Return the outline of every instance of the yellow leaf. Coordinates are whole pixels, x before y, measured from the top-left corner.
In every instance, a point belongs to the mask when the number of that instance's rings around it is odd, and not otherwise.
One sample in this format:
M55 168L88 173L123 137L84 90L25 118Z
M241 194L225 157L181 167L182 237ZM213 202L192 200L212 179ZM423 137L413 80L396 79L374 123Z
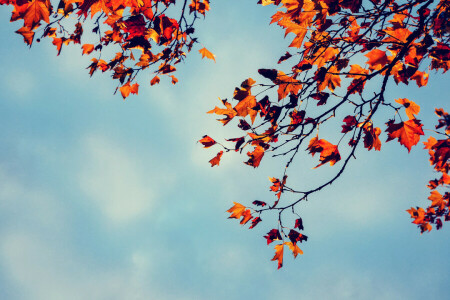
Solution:
M215 55L205 48L205 47L201 49L200 48L199 52L202 56L202 58L203 58L207 57L206 58L214 60L215 63Z

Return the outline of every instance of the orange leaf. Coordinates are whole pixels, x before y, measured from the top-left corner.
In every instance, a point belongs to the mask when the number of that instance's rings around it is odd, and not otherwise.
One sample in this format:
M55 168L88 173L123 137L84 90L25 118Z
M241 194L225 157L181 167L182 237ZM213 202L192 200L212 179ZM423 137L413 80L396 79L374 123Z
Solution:
M199 52L202 56L202 58L206 58L205 57L209 59L214 60L215 63L215 55L205 48L205 47L201 49L200 48Z
M27 28L32 28L36 25L42 20L43 20L47 23L49 23L49 10L45 3L39 0L32 0L34 1L30 2L23 18L24 20L24 26L29 27Z
M430 136L427 141L428 142L423 142L424 146L425 145L424 149L432 149L432 148L437 142L437 141L434 137Z
M294 256L294 258L296 258L298 254L303 255L303 251L298 247L298 245L291 242L286 242L283 244L287 245L292 252Z
M397 138L400 144L405 146L408 150L409 153L412 146L416 145L419 141L421 135L425 135L422 129L422 125L418 119L412 119L414 120L409 120L405 122L402 122L398 124L394 124L392 120L387 123L388 128L386 130L388 133L388 137L387 142Z
M91 53L92 53L92 52L94 49L94 45L92 44L84 44L82 47L83 50L82 55L87 54L87 55Z
M258 111L251 109L256 106L256 100L255 96L249 95L238 103L234 108L234 109L237 113L238 116L244 117L248 115L250 115L251 120L253 125L257 112Z
M307 148L314 157L315 152L316 153L320 152L320 157L319 161L322 162L314 168L317 168L328 162L332 166L341 159L340 154L338 150L338 146L334 145L323 139L319 140L317 136L310 140L310 142Z
M420 111L420 106L418 105L414 102L405 98L401 98L394 100L398 103L402 105L406 108L405 110L406 114L410 120L413 119L415 119L415 116L413 115L417 115Z
M284 98L290 94L292 94L296 95L302 87L302 86L298 80L288 75L287 75L281 71L278 71L278 74L274 82L276 84L279 86L278 91L278 101L279 101Z
M126 84L121 87L120 86L120 91L123 98L124 99L128 97L131 92L131 87L129 83L126 83Z
M366 63L370 65L370 69L374 69L378 70L382 68L388 61L387 54L383 51L378 49L374 49L367 54L365 56L369 58L368 62Z
M179 81L178 80L174 75L170 75L170 76L172 79L172 84L176 85L175 84Z
M226 211L232 214L228 217L238 219L242 217L246 209L247 208L239 203L233 202L234 204L235 205Z
M152 86L159 83L160 82L160 78L157 76L155 76L150 82L151 86Z
M432 192L431 190L431 195L427 198L432 201L431 207L439 207L439 209L444 209L446 203L445 202L443 197L438 191L434 190Z
M240 222L241 225L245 225L248 221L252 219L251 211L248 209L246 209L243 214L243 217L241 221Z
M275 245L275 254L273 258L272 257L272 261L278 261L278 269L280 269L283 265L283 256L284 244L277 244L279 245Z
M249 152L246 154L250 157L249 159L245 164L252 166L255 168L259 166L260 162L264 155L264 151L265 151L263 147L258 145L259 146L256 146L253 152Z
M35 33L28 28L27 27L23 27L18 30L15 32L22 35L25 42L26 43L27 43L30 47L33 41L34 35Z
M365 134L363 139L364 141L364 145L369 151L373 149L377 150L375 151L380 151L381 149L381 142L379 138L379 136L381 133L381 129L377 127L373 129L373 125L369 122L364 128L364 134Z
M211 163L211 167L212 167L216 165L218 166L220 162L220 160L223 154L223 151L220 151L216 156L209 161Z
M203 144L204 148L208 148L214 145L215 143L216 145L216 141L210 137L206 135L204 135L202 139L199 140L199 142Z

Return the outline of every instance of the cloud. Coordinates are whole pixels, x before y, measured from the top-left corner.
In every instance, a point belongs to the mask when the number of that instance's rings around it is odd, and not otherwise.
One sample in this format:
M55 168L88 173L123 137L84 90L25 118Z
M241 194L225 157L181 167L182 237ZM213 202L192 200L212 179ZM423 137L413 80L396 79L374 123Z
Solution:
M30 95L36 88L36 82L32 72L25 70L10 68L6 74L7 75L2 77L5 88L10 91L15 97L14 99L10 99L10 101L15 101L19 100L24 101L28 100Z
M0 255L3 272L8 275L8 281L21 289L15 289L14 299L55 300L64 299L68 300L87 299L137 299L150 299L158 292L147 285L152 276L145 270L147 263L143 264L144 257L136 258L136 254L132 254L131 262L121 267L111 267L105 268L80 257L69 248L48 237L24 232L10 232L4 236L0 245ZM158 300L163 298L158 296ZM142 279L147 276L146 280Z
M86 155L86 159L81 169L79 176L79 183L81 188L84 192L97 206L106 218L116 224L123 224L129 222L150 212L155 201L156 196L155 191L148 179L147 174L140 168L139 161L132 158L123 147L101 136L95 136L91 135L85 139L83 148Z

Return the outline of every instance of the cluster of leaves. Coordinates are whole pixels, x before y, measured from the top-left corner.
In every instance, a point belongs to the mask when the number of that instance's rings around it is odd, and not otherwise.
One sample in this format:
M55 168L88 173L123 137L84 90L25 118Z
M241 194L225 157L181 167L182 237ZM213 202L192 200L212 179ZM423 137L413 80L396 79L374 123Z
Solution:
M278 212L278 228L271 229L265 237L268 244L277 241L274 259L282 267L284 246L288 247L295 257L303 253L297 244L307 240L307 236L299 232L304 229L302 219L295 211L295 207L339 178L359 147L380 152L382 145L380 136L386 135L386 142L396 140L410 152L424 134L422 121L417 118L421 107L409 98L390 99L384 95L388 83L426 85L430 70L445 72L450 68L450 0L259 0L258 4L275 7L276 11L271 21L281 27L292 39L289 51L279 58L280 69L258 69L265 82L258 83L250 77L235 89L232 100L223 99L221 104L207 113L221 116L220 122L226 125L237 119L241 137L227 139L227 143L219 143L206 135L199 141L207 148L215 146L222 149L209 161L212 166L218 166L224 154L230 152L247 153L245 164L257 168L265 157L284 157L286 162L281 176L270 178L270 189L276 196L271 204L256 199L250 208L237 202L228 211L231 217L253 228L262 221L261 214L269 212ZM11 21L23 21L23 26L16 31L29 46L45 38L50 38L59 55L63 48L71 43L80 45L83 54L95 56L88 68L91 76L97 71L111 72L124 99L131 94L137 94L140 89L135 77L142 71L148 69L154 74L150 85L158 84L163 74L176 84L175 65L183 61L196 43L194 23L197 19L206 15L210 8L210 0L177 0L60 0L54 7L50 0L0 0L0 4L13 6ZM436 109L440 122L432 132L439 138L430 137L424 144L429 151L431 164L439 176L429 182L431 204L425 209L417 207L408 210L421 232L438 229L449 219L450 194L446 191L443 196L438 190L449 186L450 128L450 116L442 109ZM288 171L294 160L303 150L319 161L316 168L326 165L339 166L332 178L311 189L301 190L287 185ZM283 225L284 215L287 210L297 216L294 227ZM338 130L332 141L325 140L323 127ZM383 108L391 118L380 123L375 117ZM202 56L215 61L215 56L204 47L198 51ZM333 125L332 119L343 120L340 126ZM295 195L294 200L284 197L284 192ZM86 38L97 42L86 43Z
M435 224L437 230L443 227L442 218L445 222L450 220L450 193L446 191L444 195L440 194L437 188L450 185L450 177L448 174L450 167L449 161L450 155L450 140L447 135L450 135L450 115L442 109L436 109L436 114L440 117L438 125L436 125L436 130L443 128L447 137L446 139L442 139L436 140L433 136L429 137L428 141L424 142L425 148L429 150L430 159L430 163L438 173L440 177L429 181L428 187L431 189L430 196L427 198L432 202L426 209L426 210L420 207L415 208L411 207L408 211L414 220L413 223L418 225L422 232L432 230L432 224Z
M194 26L195 21L201 16L205 16L210 7L209 0L191 0L188 6L188 0L180 1L182 6L175 19L166 15L167 11L172 11L176 4L176 0L60 0L55 7L50 0L0 0L0 5L10 5L14 7L11 18L11 22L23 20L23 26L15 32L23 36L25 43L31 46L37 33L39 42L43 37L51 38L59 56L63 47L72 43L81 45L82 54L95 56L88 68L91 76L98 70L112 72L112 78L118 80L118 87L124 99L131 94L138 94L139 84L135 82L136 77L141 70L152 69L155 74L149 83L153 85L159 83L161 75L169 76L174 85L179 81L172 73L176 70L175 65L184 60L187 54L198 41L193 35L195 31ZM118 45L118 51L105 61L102 57L103 49L111 49L110 45ZM86 30L92 32L90 39L97 40L94 44L86 43L82 44L83 34ZM199 50L203 57L214 58L213 54L209 52L205 47Z
M240 137L228 139L231 145L219 143L207 135L199 141L206 147L217 145L223 149L210 162L212 166L218 165L223 154L227 152L244 152L245 147L251 148L246 153L248 158L245 164L257 168L268 155L285 157L286 161L281 179L271 178L271 190L277 194L272 206L260 201L253 202L255 209L237 203L229 210L230 218L242 218L241 225L252 220L251 229L261 221L261 214L270 211L278 213L278 229L272 229L266 237L269 242L280 240L280 244L275 246L275 259L282 266L283 248L286 244L297 256L296 243L305 236L290 228L283 225L283 213L291 211L295 214L295 207L314 193L331 184L341 175L358 148L380 151L382 144L380 136L384 130L387 142L396 140L410 151L424 134L423 125L417 117L421 107L408 98L389 99L384 96L388 82L392 79L397 85L413 83L422 88L428 81L428 73L432 70L446 72L450 67L449 27L450 0L409 0L403 1L383 0L260 0L259 4L276 6L277 10L270 21L284 29L285 35L293 37L290 47L296 50L287 52L278 60L278 64L289 64L288 72L276 69L259 69L259 73L267 81L258 84L250 77L234 90L233 101L221 100L223 107L216 107L209 112L223 117L219 121L226 125L236 118L238 128L244 132ZM441 219L449 220L449 192L442 196L435 188L449 186L448 161L450 155L449 116L440 108L437 113L441 118L436 129L445 128L445 132L432 131L443 138L439 140L430 137L425 147L430 151L431 163L442 176L438 179L430 181L432 203L425 212L422 208L408 210L421 230L430 230L435 222L437 230L442 227ZM339 166L334 176L313 189L301 190L286 185L287 172L292 162L302 150L319 157L317 168L326 164ZM319 130L335 118L342 118L342 125L332 142L319 137ZM383 124L375 124L374 116L382 107L392 117ZM287 192L297 195L293 201L280 195ZM273 96L269 95L270 90L276 90ZM401 118L405 112L407 119ZM340 153L346 153L343 159Z

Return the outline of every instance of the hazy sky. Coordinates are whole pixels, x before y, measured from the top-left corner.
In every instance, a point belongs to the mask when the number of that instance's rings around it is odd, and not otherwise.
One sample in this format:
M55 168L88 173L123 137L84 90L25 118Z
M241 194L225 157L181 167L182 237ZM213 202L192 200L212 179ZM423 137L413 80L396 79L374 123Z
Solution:
M139 96L132 96L125 101L118 95L112 95L115 85L108 74L88 76L89 58L81 56L81 49L67 46L57 58L55 48L47 41L27 47L20 36L14 33L21 25L9 22L11 8L1 6L0 95L0 298L26 300L93 299L326 299L443 299L448 295L450 230L445 222L443 230L421 235L405 211L412 206L427 206L429 191L425 184L434 174L421 144L409 153L395 141L383 145L381 153L359 149L355 160L336 184L314 196L300 208L309 240L301 246L305 254L294 261L290 253L285 252L285 266L279 271L271 260L275 251L262 236L276 225L269 216L252 231L240 226L236 220L228 220L226 211L234 201L245 204L257 199L271 201L268 177L279 176L282 170L275 161L263 160L260 168L255 170L243 164L244 156L224 156L219 167L211 168L208 162L218 150L204 150L196 141L206 134L219 138L238 136L233 128L222 127L215 117L205 113L219 103L217 97L230 98L235 86L248 77L258 78L257 68L272 68L289 43L275 26L268 26L272 8L255 5L256 1L214 1L205 21L199 21L197 33L204 46L217 55L216 62L202 60L198 53L192 53L176 75L180 81L175 87L165 77L159 86L149 87L151 74L141 75ZM387 96L393 99L407 97L421 105L420 117L429 129L435 124L434 107L448 108L449 76L432 73L427 87L421 89L411 86L392 86ZM307 184L330 174L328 165L313 173L305 173L300 161L291 171L292 183Z

